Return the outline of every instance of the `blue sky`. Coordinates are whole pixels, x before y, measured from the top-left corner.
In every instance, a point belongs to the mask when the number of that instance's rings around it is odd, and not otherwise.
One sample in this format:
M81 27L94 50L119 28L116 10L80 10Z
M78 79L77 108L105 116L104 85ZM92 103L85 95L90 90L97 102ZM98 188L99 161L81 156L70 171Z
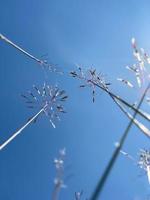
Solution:
M50 84L58 84L60 88L65 89L69 96L68 101L65 106L68 114L61 116L61 121L56 124L57 128L53 129L47 118L42 118L28 128L0 153L0 199L7 200L23 200L28 199L45 200L50 198L53 187L53 180L55 176L55 169L53 163L53 159L57 156L59 149L66 147L67 152L65 176L70 178L66 180L67 188L62 190L60 199L74 199L74 195L75 191L83 190L84 194L83 199L90 196L110 157L114 149L114 144L120 137L128 123L126 118L107 95L101 92L97 91L96 100L94 104L92 102L91 91L87 89L83 90L79 88L79 81L75 80L68 76L69 71L75 68L75 64L82 64L85 68L93 66L99 71L106 75L106 78L113 83L111 87L114 91L129 100L134 100L137 94L122 86L116 79L118 76L131 77L124 66L134 63L130 41L134 35L139 45L150 52L150 40L149 42L150 28L149 22L150 20L150 2L145 0L141 1L129 0L123 1L115 0L111 1L105 0L94 0L90 1L82 0L54 0L28 0L24 1L20 0L1 0L0 13L0 29L3 34L22 47L38 57L48 53L48 61L58 65L65 73L64 77L59 75L45 71L36 63L23 55L2 41L0 41L0 87L1 91L0 108L0 141L1 143L26 122L29 117L33 115L36 111L27 109L20 95L30 89L33 84L42 85L45 80ZM120 156L115 165L102 194L101 200L119 199L126 200L143 200L150 193L148 181L146 176L139 177L140 171L132 162L121 156ZM136 157L140 148L149 148L149 140L135 127L133 127L127 140L124 149ZM149 107L145 108L149 111Z

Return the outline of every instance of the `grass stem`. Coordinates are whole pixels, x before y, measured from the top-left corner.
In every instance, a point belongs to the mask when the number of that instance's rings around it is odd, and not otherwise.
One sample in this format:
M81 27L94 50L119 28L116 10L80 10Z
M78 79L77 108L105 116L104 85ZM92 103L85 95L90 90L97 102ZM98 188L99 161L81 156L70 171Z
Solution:
M36 114L24 125L17 131L8 139L1 145L0 146L0 150L1 150L5 147L14 139L29 125L43 112L44 112L44 110L47 105L45 106Z
M121 149L122 149L122 145L123 146L126 139L128 135L129 131L131 127L134 122L134 120L137 114L137 111L135 111L133 115L133 117L130 121L121 138L120 141L116 147L116 148L108 164L105 169L103 174L98 183L92 195L91 200L95 200L98 199L99 195L100 195L108 177L117 159ZM149 84L144 93L137 107L137 109L138 111L140 107L150 86L150 84Z

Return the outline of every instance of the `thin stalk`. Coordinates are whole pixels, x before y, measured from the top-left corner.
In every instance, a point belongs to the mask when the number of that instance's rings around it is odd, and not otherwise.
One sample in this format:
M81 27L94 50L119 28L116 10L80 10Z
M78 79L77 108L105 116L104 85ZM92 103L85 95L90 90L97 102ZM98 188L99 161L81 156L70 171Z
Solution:
M24 125L17 131L8 139L1 145L0 146L0 150L1 150L5 147L14 139L29 125L43 112L44 112L44 108L45 109L47 105L46 105L36 114Z
M87 80L92 83L96 86L103 90L111 96L117 99L130 108L135 111L140 115L149 121L150 121L150 116L148 116L138 110L139 111L135 110L137 109L133 107L135 106L130 105L130 104L120 97L111 92L105 88L103 87L91 80ZM37 62L40 64L44 65L48 66L46 65L48 64L34 56L23 49L14 43L6 37L4 35L0 34L0 39L4 40L4 41L18 50L28 57Z
M28 57L35 61L39 63L40 64L45 65L47 64L43 61L37 58L23 49L14 43L3 35L1 33L0 35L0 39L1 39L7 43L8 44L12 46Z
M116 147L116 148L107 166L104 171L104 172L97 185L92 195L91 200L95 200L98 199L98 198L102 191L104 184L105 184L109 174L110 174L111 171L116 161L116 159L117 159L121 149L122 149L122 145L123 146L126 139L128 135L129 131L132 126L133 122L134 123L133 119L134 120L137 114L137 112L136 110L133 115L133 117L130 121L125 131L120 140L120 141ZM149 88L150 86L150 84L149 84L144 93L137 107L137 110L139 109Z
M59 196L61 188L61 183L58 183L57 186L56 184L52 194L52 200L58 200L59 198Z
M146 135L149 139L150 137L150 130L140 122L136 119L133 119L133 118L133 116L128 112L126 110L120 103L118 100L114 99L115 102L119 107L124 114L131 120L132 118L133 120L133 123Z
M148 116L138 110L137 112L136 108L133 107L135 106L130 105L130 104L120 97L111 92L105 88L103 87L91 80L87 80L92 83L96 86L100 88L110 95L111 96L117 99L130 108L135 111L140 115L149 121L150 121L150 116ZM6 37L4 35L0 34L0 39L4 40L4 41L18 50L28 57L32 59L40 64L44 65L48 66L46 65L48 64L34 56L23 49L14 43Z
M107 89L101 86L93 81L88 81L92 83L96 86L104 91L108 94L109 94L109 95L113 100L114 102L115 100L116 99L128 107L132 110L136 112L138 113L136 114L138 114L145 119L149 121L150 121L150 115L146 114L148 113L143 113L143 112L136 108L132 105L123 99L119 96L115 94L112 92L111 92Z

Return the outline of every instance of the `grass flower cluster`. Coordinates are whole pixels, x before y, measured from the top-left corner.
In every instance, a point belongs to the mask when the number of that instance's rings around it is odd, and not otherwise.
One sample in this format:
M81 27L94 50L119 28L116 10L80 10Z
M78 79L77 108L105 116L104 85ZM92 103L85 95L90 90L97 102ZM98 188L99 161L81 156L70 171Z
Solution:
M122 150L123 147L130 130L133 124L134 125L139 128L142 133L147 137L150 138L150 132L149 128L140 121L136 119L137 115L149 122L150 120L150 114L140 109L143 102L149 103L150 99L149 95L150 83L150 72L146 66L150 64L150 57L143 49L139 49L134 38L133 38L131 42L133 49L133 54L136 60L136 63L130 66L126 66L127 70L133 73L136 80L136 85L129 80L125 78L120 77L116 79L129 88L134 89L139 89L141 92L141 97L139 101L134 102L130 103L124 98L116 94L110 89L111 83L105 79L105 77L102 73L98 73L96 69L92 68L85 70L81 67L77 65L77 70L72 70L69 74L70 76L79 80L80 82L80 88L90 88L91 90L93 104L95 101L95 95L100 89L106 93L125 115L129 120L129 122L125 130L120 138L116 143L114 152L111 157L102 175L99 179L95 187L91 196L90 200L95 200L99 198L112 169L120 153L133 160L131 156L127 153ZM0 146L0 151L5 147L23 131L27 126L36 121L39 116L44 115L49 118L49 120L53 127L56 128L55 122L60 119L60 113L65 113L64 105L63 104L68 98L64 89L60 90L57 86L51 86L45 83L40 87L33 85L32 90L22 95L28 108L35 109L39 111L32 117L7 140L2 144ZM65 187L63 178L64 174L64 161L66 154L66 149L60 150L58 158L54 159L54 163L56 171L56 176L54 180L54 190L52 194L52 200L58 200L61 188ZM47 61L39 59L17 45L2 34L0 34L0 40L1 40L10 45L29 58L36 62L43 67L53 72L58 72L55 66L48 64ZM138 166L144 170L147 174L150 183L150 151L145 150L141 149L139 159L137 162ZM75 200L81 200L83 192L75 192Z

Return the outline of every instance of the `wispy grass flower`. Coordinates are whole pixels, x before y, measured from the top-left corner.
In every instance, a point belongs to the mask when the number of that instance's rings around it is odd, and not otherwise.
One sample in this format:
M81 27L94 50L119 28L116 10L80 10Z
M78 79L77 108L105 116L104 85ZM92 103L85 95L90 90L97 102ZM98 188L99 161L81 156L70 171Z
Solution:
M133 49L133 54L136 60L136 63L131 66L126 66L127 69L133 73L133 74L136 78L136 84L132 85L129 80L121 79L123 78L117 79L122 82L126 85L135 89L137 89L137 93L143 93L143 92L145 89L147 84L149 84L150 80L150 72L149 68L150 64L150 59L149 55L145 52L143 48L139 49L135 40L133 37L131 41ZM140 122L138 120L134 119L134 122L137 127L141 130L146 133L146 135L150 136L150 130L146 127ZM117 99L116 102L122 111L124 112L126 116L130 119L132 118L132 115L130 113L131 110L129 109L127 110L123 105L121 101L120 103ZM144 111L140 110L139 110L140 112L146 116L147 116L149 122L150 116L150 114ZM149 91L146 95L146 101L149 105L149 98L150 100L149 93L150 95ZM136 109L136 106L133 102L133 104Z
M125 131L120 140L117 144L116 148L107 166L94 191L92 195L91 200L96 200L101 192L106 181L109 175L123 145L127 137L132 124L135 124L146 136L150 137L150 130L142 124L142 123L135 119L137 114L138 114L143 117L149 121L150 121L150 116L149 114L145 112L140 110L140 107L148 92L150 86L149 82L148 85L145 90L144 88L144 93L139 103L136 108L136 104L130 104L122 98L117 95L114 94L109 88L110 83L107 83L101 76L97 75L96 70L87 70L86 73L79 66L78 71L71 71L70 73L72 77L77 78L83 81L85 83L80 86L80 87L84 87L88 86L92 87L93 91L93 94L95 94L95 88L97 87L106 92L113 100L121 110L130 120L130 121ZM143 76L143 71L145 70L143 61L138 52L136 48L135 43L134 46L137 59L139 63L139 68L129 67L127 68L131 71L136 73L137 83L143 84L142 80ZM134 86L129 81L125 79L119 78L119 81L123 82L125 84L129 87L133 88ZM129 109L135 112L133 115L128 112L125 108L125 106ZM89 73L90 71L90 75L89 77Z
M150 72L149 68L150 62L150 58L148 54L147 54L143 48L138 48L137 44L135 40L135 38L132 38L131 42L133 50L133 54L135 58L136 62L136 63L130 66L126 66L127 69L132 72L136 79L136 83L138 83L134 85L134 88L138 88L143 89L139 91L143 92L142 91L146 86L147 84L150 80ZM129 80L123 81L122 82L128 86L127 82L130 83L130 81ZM124 80L126 79L121 79Z
M54 162L56 173L56 175L54 179L54 189L52 193L52 200L57 200L59 199L59 195L61 190L61 188L66 188L66 185L64 183L64 163L66 155L66 149L64 148L60 150L59 153L58 158L56 158L55 157Z
M71 71L70 74L71 76L80 80L83 82L80 86L82 88L88 87L91 88L92 92L92 99L94 103L95 99L95 91L97 87L98 86L102 88L104 88L102 89L108 91L108 87L110 84L110 83L105 81L105 78L103 74L99 73L97 73L96 69L89 69L85 71L85 69L84 71L81 67L77 67L79 68L75 71Z
M141 148L138 154L138 159L133 158L133 156L132 156L128 153L122 150L120 150L120 153L125 156L125 157L129 159L141 169L145 171L143 172L147 174L149 185L150 183L150 150L142 149Z
M138 166L146 172L147 174L148 180L150 185L150 151L148 150L141 149L140 152L139 157Z
M129 119L133 119L133 117L125 108L125 106L131 110L135 112L148 121L150 121L150 114L147 113L139 109L138 110L134 104L131 104L126 101L126 100L117 95L113 92L111 91L109 87L111 84L110 82L106 81L104 75L100 73L97 73L96 69L89 69L85 71L80 67L77 68L79 69L70 72L70 75L75 78L79 79L82 82L80 86L82 88L88 87L92 89L92 95L93 103L95 100L95 94L96 88L99 89L100 89L107 93L115 103L120 109ZM146 136L150 137L150 130L146 127L140 122L138 120L134 119L133 122Z
M34 85L32 91L27 91L29 92L25 95L20 95L24 98L28 108L36 108L39 110L38 111L34 116L30 118L26 124L24 125L17 131L7 140L0 146L0 150L1 150L6 146L18 135L27 127L33 122L35 122L40 115L44 115L48 117L50 122L55 129L55 122L54 122L57 118L58 120L60 119L59 116L60 113L65 113L64 106L63 108L63 103L68 97L65 92L64 90L60 90L57 86L54 87L44 84L43 87L39 88L38 87Z
M23 97L28 108L35 109L39 109L44 108L43 113L44 114L48 117L53 127L56 128L54 121L57 119L58 120L60 120L59 114L61 113L65 113L64 107L63 106L63 102L69 97L65 94L67 93L63 90L60 90L56 85L55 87L47 85L44 82L44 85L42 87L38 87L34 85L33 86L32 91L29 91L25 94L20 96L22 96Z

